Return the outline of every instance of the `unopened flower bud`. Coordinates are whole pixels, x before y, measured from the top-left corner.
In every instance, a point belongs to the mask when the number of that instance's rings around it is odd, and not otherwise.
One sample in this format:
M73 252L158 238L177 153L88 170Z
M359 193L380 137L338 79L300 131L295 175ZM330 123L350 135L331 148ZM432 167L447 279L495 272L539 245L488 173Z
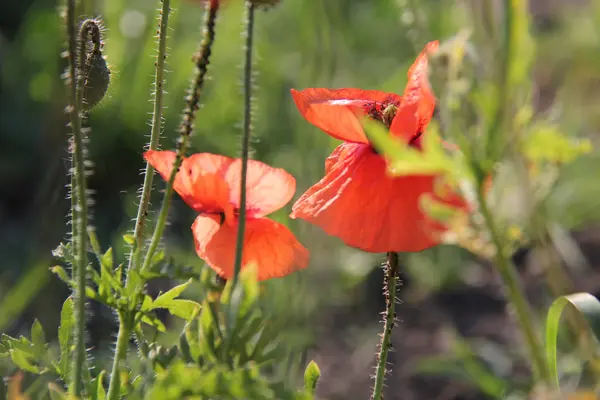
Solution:
M95 51L88 55L88 59L85 66L86 68L85 72L86 76L83 91L83 106L84 110L90 110L102 100L107 92L110 81L110 71L105 59L99 51Z

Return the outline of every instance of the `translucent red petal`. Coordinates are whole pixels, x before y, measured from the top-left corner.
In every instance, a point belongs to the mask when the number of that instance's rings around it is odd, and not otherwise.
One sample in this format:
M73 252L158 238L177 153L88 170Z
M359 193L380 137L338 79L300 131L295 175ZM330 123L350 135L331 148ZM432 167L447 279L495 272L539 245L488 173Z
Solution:
M229 212L232 208L229 202L229 186L225 179L225 173L234 160L228 157L206 153L198 153L184 159L174 181L174 189L188 205L198 212ZM175 152L171 151L146 151L144 157L154 167L165 180L169 179L175 158Z
M283 225L266 218L249 219L246 224L242 268L252 264L256 264L259 280L282 277L306 267L309 260L309 251L299 243L291 231ZM210 267L219 275L230 280L234 274L235 249L237 230L237 225L232 226L227 224L220 225L220 217L211 215L199 215L195 221L192 227L196 250L199 257L205 260Z
M246 206L248 217L257 218L267 215L279 209L289 202L295 193L296 182L294 177L282 169L272 167L261 162L253 160L249 160L248 165L246 185L247 189ZM225 176L230 188L230 201L234 206L239 208L241 181L241 160L236 160L228 168Z
M334 138L345 141L359 143L369 143L361 125L359 117L365 114L364 107L371 103L400 102L400 95L373 90L364 90L351 88L339 89L311 88L298 91L292 88L291 92L298 110L306 120Z
M425 193L431 193L434 199L459 207L464 207L464 200L453 194L451 198L440 199L434 192L435 176L417 176L391 177L387 175L385 161L367 145L346 143L339 146L334 152L336 159L330 161L327 175L300 197L293 207L292 218L301 218L320 227L326 232L343 240L347 245L371 252L382 252L393 251L414 252L423 250L438 244L439 234L444 229L423 212L420 206L420 196Z
M430 87L428 77L428 54L434 51L438 48L438 40L427 44L410 68L408 72L408 81L398 110L392 122L390 129L391 133L402 138L408 142L417 136L421 134L433 116L435 105L435 98Z

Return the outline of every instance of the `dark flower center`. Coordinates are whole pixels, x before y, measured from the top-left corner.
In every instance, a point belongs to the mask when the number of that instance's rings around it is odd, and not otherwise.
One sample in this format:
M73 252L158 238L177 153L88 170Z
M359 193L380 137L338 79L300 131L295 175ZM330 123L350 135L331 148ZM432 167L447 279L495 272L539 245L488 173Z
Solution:
M383 102L367 102L363 107L364 111L370 118L383 124L389 129L390 126L399 106L399 102L390 99Z

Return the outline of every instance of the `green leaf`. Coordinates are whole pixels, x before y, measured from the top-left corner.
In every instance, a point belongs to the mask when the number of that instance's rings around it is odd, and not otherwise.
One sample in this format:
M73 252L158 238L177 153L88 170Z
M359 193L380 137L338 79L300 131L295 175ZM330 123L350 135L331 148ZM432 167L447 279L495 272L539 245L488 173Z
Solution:
M31 355L20 350L15 349L11 349L10 352L11 357L16 366L23 370L36 374L40 374L40 369L31 362Z
M41 323L36 319L35 319L32 326L31 331L31 338L35 354L38 359L42 359L46 354L46 344L45 335Z
M50 268L51 272L57 275L61 281L62 281L68 285L71 286L73 285L73 282L69 277L65 269L60 266L55 266Z
M559 297L553 302L548 312L545 331L546 333L546 352L551 374L557 386L559 386L559 380L557 364L557 341L561 316L564 309L569 305L573 307L584 317L597 340L600 340L600 301L594 296L588 293L583 292Z
M379 123L365 118L362 122L366 133L370 140L378 151L384 154L389 161L389 170L395 175L434 174L453 171L455 162L446 155L441 143L441 140L436 129L430 127L426 135L423 135L422 144L422 151L417 150L393 136L389 134L388 130Z
M112 248L109 248L105 254L101 256L101 264L106 267L109 271L113 271L113 253Z
M106 398L106 393L103 384L104 378L106 375L106 371L102 370L95 380L96 384L96 389L95 400L105 400Z
M187 321L190 320L196 316L200 310L201 306L196 302L189 300L178 299L176 300L171 300L166 307L161 307L167 309L172 315L183 319Z
M163 332L164 333L166 332L166 328L162 321L157 317L153 315L146 314L141 317L141 322L143 322L147 324L156 328L159 332Z
M59 367L63 379L67 379L69 372L69 361L73 339L72 336L75 324L74 307L73 301L71 297L68 297L62 305L60 324L58 331L58 336L60 348L60 356Z
M148 309L165 308L169 308L173 300L179 296L192 282L192 279L189 280L183 284L174 287L165 293L157 297L151 304ZM141 309L144 311L144 308Z
M61 243L57 248L52 251L52 255L57 258L66 263L72 264L74 261L73 253L72 248L72 243L68 242L70 243L65 244Z
M307 392L313 395L315 394L317 384L321 374L320 369L315 361L311 360L307 366L304 373L304 387Z
M128 245L133 246L135 243L135 237L131 234L125 234L124 236L123 234L123 239Z

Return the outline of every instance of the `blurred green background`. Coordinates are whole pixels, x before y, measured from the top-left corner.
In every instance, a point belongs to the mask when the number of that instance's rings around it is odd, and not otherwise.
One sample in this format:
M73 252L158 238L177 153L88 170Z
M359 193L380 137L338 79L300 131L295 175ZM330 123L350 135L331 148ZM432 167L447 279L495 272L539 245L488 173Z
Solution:
M257 24L253 157L289 171L297 178L298 196L323 175L324 160L338 143L303 120L294 106L288 89L311 87L357 87L402 93L407 69L424 44L435 39L445 40L474 25L473 7L481 0L284 0L274 10L258 13ZM66 63L59 55L64 48L57 1L4 0L0 5L0 296L3 305L0 330L16 336L37 317L49 334L56 331L60 306L69 292L47 269L53 263L51 250L68 237L67 171L65 93L60 76ZM481 389L460 372L460 359L465 353L455 340L458 335L470 338L471 350L484 360L493 375L518 382L526 363L513 356L516 341L514 328L506 315L502 291L489 265L453 246L443 246L405 258L398 329L394 331L393 375L387 381L389 399L485 399ZM368 398L383 301L380 285L382 256L367 254L343 246L340 241L303 222L286 220L291 204L272 217L289 224L312 254L310 269L268 284L269 299L291 317L290 338L320 364L323 373L318 392L327 399ZM90 158L96 166L89 185L94 191L94 224L104 247L126 250L120 237L131 229L137 206L136 193L141 184L142 152L149 135L158 0L86 0L81 15L101 17L105 25L105 52L113 76L106 99L91 114ZM534 70L536 111L555 121L567 134L586 136L597 142L600 116L600 2L531 0L532 32L538 46ZM600 232L596 224L600 216L600 159L595 152L566 167L547 198L549 224L562 233L562 258L568 261L576 289L600 294ZM222 9L207 83L192 140L192 150L237 156L241 129L242 2L231 0ZM165 123L162 148L172 149L193 67L191 58L201 38L202 8L198 1L174 1L168 46ZM166 252L179 262L203 265L194 257L190 229L194 214L177 198L165 241ZM549 301L536 264L536 253L523 249L514 255L533 301L543 313ZM108 351L117 326L110 312L92 303L88 328L91 345ZM160 203L160 191L154 191L154 210ZM432 355L443 356L445 361L427 359ZM24 277L29 280L9 294ZM155 282L155 291L169 283ZM0 364L2 376L11 372Z

